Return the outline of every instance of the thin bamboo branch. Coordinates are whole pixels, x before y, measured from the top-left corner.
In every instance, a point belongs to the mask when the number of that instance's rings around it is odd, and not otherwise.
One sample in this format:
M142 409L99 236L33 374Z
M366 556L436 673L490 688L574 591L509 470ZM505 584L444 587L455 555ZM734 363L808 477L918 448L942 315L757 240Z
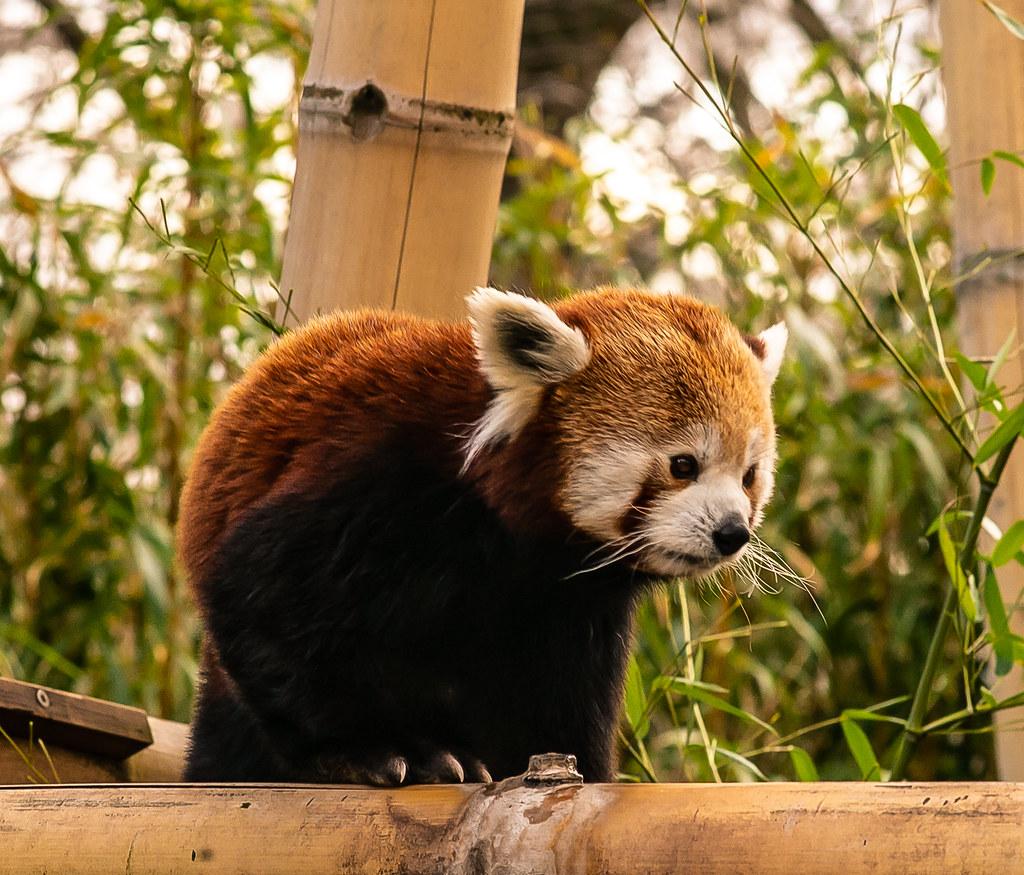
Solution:
M788 198L765 167L760 163L734 125L727 107L721 104L710 89L680 53L648 7L646 0L636 0L662 40L704 97L709 101L721 118L728 132L757 175L769 188L791 223L801 234L837 282L841 290L854 305L862 320L926 402L965 458L973 464L973 453L949 417L918 375L878 325L857 293L839 272Z

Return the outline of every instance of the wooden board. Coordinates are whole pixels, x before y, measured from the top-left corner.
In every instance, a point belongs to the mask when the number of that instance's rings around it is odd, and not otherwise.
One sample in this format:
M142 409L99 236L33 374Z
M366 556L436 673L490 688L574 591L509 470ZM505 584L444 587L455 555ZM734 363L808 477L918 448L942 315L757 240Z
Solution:
M0 677L0 725L9 735L25 739L29 737L29 722L33 725L32 735L52 747L62 746L81 752L122 759L141 750L153 742L153 737L144 710Z

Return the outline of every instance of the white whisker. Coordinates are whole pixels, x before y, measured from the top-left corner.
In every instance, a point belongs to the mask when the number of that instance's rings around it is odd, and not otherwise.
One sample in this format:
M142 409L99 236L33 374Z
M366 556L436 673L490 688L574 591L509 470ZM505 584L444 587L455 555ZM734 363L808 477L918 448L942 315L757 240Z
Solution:
M807 593L820 616L825 619L824 615L815 598L811 581L805 578L792 569L779 553L759 538L754 532L747 552L738 565L744 578L750 581L754 587L775 594L779 592L782 584L795 586ZM769 586L765 578L766 574L771 576L774 585Z
M603 551L612 548L610 553L599 560L596 564L586 565L566 576L567 580L585 573L596 571L641 552L644 547L644 542L641 536L632 535L620 537L599 546L584 558L585 563L593 557L599 557Z

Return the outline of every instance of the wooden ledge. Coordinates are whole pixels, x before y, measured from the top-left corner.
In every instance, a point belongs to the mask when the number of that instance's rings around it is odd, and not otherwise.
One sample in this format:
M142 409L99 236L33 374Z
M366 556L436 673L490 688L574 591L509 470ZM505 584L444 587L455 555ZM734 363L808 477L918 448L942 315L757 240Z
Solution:
M712 785L561 785L530 788L515 780L494 785L423 786L392 790L345 787L262 785L130 785L111 787L72 785L0 789L0 872L174 872L183 871L287 873L301 872L530 873L843 873L1024 873L1024 784L979 783L861 784L855 783Z
M0 785L37 781L72 782L175 781L181 776L187 725L148 716L140 709L0 677L0 728L13 740L13 745L0 735Z
M28 723L33 723L34 738L43 738L49 744L67 746L86 752L112 757L124 758L141 750L152 743L153 739L145 711L110 702L0 677L0 724L9 735L28 737Z

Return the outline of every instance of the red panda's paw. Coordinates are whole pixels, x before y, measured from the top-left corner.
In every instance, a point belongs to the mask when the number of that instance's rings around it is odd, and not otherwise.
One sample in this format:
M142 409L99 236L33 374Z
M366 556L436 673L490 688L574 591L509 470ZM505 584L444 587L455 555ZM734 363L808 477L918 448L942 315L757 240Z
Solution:
M324 780L333 783L366 784L383 787L391 787L415 784L432 784L472 782L491 783L492 777L482 762L473 756L461 753L457 757L452 751L438 750L420 751L418 755L406 756L390 751L367 752L357 756L334 756L321 763L320 771Z

